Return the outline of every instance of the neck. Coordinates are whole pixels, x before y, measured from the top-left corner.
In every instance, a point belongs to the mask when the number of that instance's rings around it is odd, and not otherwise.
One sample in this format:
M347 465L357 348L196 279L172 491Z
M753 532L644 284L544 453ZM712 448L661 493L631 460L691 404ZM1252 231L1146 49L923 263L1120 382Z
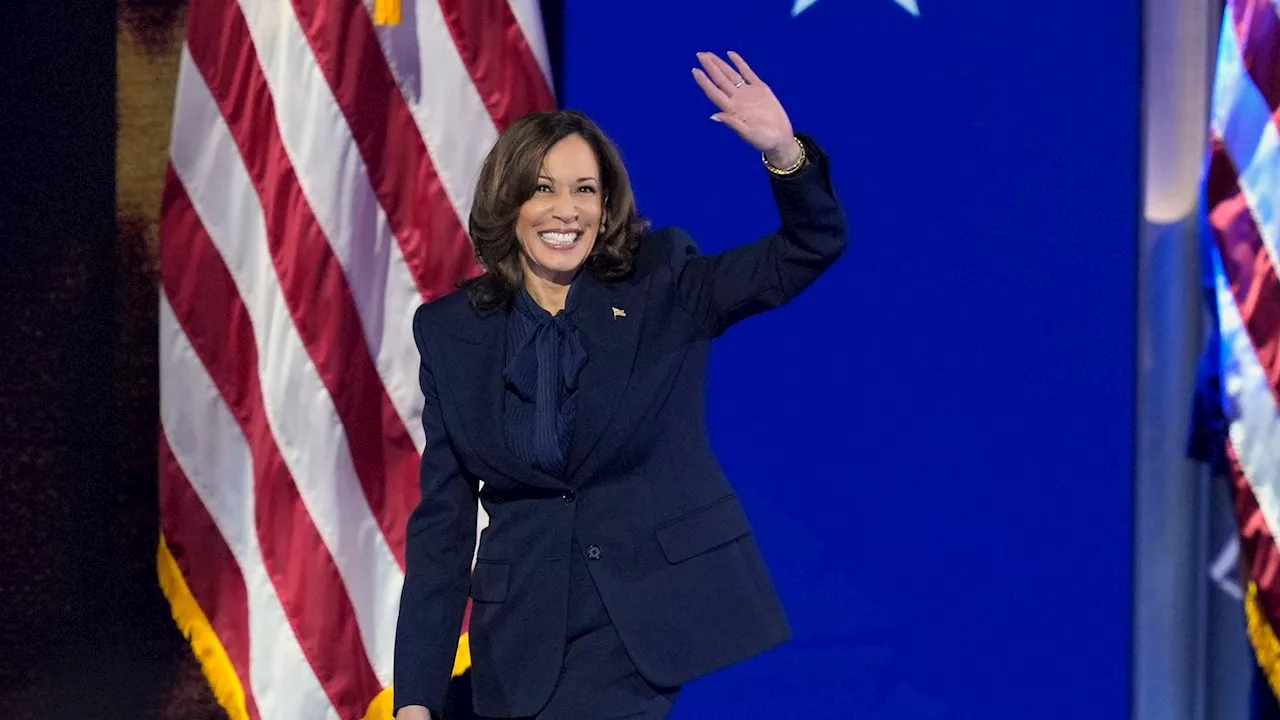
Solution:
M525 288L536 303L550 314L556 315L565 309L568 294L570 287L569 281L562 283L546 279L531 273L525 273Z

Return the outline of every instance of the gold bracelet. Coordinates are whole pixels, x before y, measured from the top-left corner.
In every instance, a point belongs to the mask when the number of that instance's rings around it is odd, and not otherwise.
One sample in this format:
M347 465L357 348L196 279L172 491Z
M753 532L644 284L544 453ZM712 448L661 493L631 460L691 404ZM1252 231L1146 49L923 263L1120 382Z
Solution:
M769 171L774 174L783 176L793 174L799 170L806 162L807 158L805 147L798 137L793 138L800 150L800 156L796 162L788 168L784 169L779 169L770 164L764 153L762 153L762 160Z

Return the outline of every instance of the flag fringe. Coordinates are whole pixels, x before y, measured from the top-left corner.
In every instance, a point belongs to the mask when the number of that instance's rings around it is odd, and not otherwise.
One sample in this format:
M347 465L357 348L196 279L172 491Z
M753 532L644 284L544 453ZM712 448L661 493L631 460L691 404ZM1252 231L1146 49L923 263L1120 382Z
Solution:
M452 673L454 677L460 676L470 668L471 662L471 658L469 648L469 633L463 633L460 638L455 658L455 664Z
M374 23L377 25L396 25L400 23L402 15L401 0L375 0L374 5Z
M393 720L393 686L388 686L381 691L368 706L363 720Z
M1280 698L1280 643L1273 628L1266 618L1258 598L1259 591L1255 582L1249 581L1245 606L1248 635L1253 646L1257 662L1267 679L1273 693Z
M167 545L165 538L161 534L157 555L157 568L161 588L170 605L173 617L180 630L188 640L201 666L204 675L217 701L227 712L231 720L249 720L243 686L221 642L204 612L195 599Z
M221 642L204 612L195 599L167 545L165 538L161 534L157 552L157 568L161 590L171 606L171 613L180 630L190 643L215 698L228 714L231 720L249 720L243 686ZM364 720L392 720L393 687L389 686L381 691L368 706ZM455 678L470 670L469 633L463 633L460 638L452 674Z

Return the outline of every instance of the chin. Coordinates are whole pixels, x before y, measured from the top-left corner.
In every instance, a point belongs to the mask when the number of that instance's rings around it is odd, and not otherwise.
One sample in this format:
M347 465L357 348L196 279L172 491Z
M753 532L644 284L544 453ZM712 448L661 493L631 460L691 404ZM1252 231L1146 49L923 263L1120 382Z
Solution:
M562 278L566 280L571 278L585 263L586 255L574 258L552 257L553 258L542 257L536 258L537 264L544 274L552 274L558 281Z
M570 243L552 244L539 240L530 254L535 265L543 271L551 273L557 276L572 276L584 265L592 247L594 238L588 239L580 238Z

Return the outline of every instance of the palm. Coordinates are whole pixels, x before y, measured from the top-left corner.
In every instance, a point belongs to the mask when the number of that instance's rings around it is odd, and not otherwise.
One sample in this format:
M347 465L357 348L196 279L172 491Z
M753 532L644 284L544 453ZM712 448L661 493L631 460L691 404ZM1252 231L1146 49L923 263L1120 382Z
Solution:
M729 126L747 142L761 152L775 151L792 142L793 132L790 120L780 102L766 83L761 80L737 53L730 51L729 56L736 68L712 53L698 53L702 68L693 70L694 77L707 96L721 111L711 117Z

